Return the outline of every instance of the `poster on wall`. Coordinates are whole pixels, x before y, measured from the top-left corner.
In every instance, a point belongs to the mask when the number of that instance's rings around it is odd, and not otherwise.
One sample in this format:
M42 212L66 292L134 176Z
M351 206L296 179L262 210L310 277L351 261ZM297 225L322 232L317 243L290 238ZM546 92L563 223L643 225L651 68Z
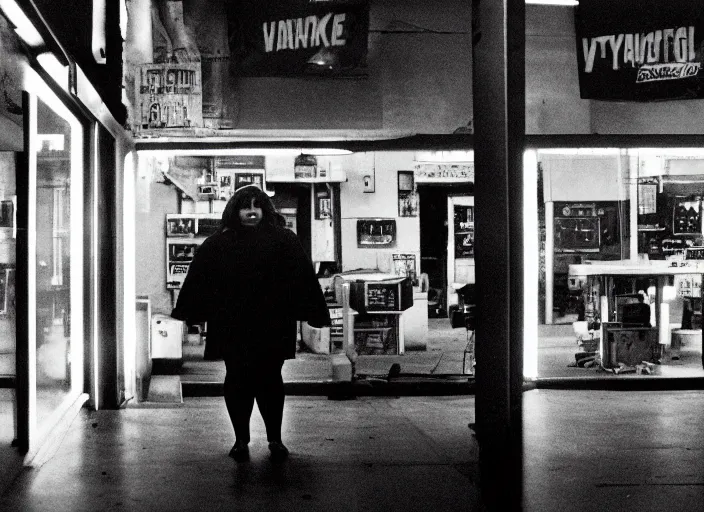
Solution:
M395 243L396 237L396 221L393 219L357 219L357 233L358 247L364 247L373 248L378 247L391 246Z
M315 218L318 220L332 218L332 199L330 191L325 185L316 185L315 190Z
M416 258L415 254L392 254L393 266L393 270L395 275L407 277L411 282L413 287L419 285L416 264Z
M413 171L398 171L398 212L400 217L413 217L418 216L418 196L414 181L414 175Z
M447 164L433 163L419 163L414 166L414 180L417 182L431 182L435 183L452 182L474 182L475 172L473 161L466 163Z
M581 0L575 10L575 21L581 98L588 99L646 101L704 98L704 71L701 66L704 55L704 4L699 0L682 0L675 2L664 0Z
M474 258L474 206L454 205L454 227L455 249L455 258Z
M321 1L299 0L242 0L228 2L228 28L231 35L229 50L238 76L344 76L365 74L369 20L369 0L331 0Z

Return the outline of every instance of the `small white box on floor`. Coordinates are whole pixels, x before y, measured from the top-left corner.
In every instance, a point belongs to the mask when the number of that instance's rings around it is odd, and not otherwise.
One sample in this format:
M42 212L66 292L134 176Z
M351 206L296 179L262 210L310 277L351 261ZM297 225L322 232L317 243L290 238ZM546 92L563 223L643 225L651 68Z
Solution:
M152 323L151 328L152 348L151 359L182 359L183 355L184 325L182 321L174 319L167 315L161 314L155 314L152 318Z
M332 369L332 380L338 382L343 381L348 382L352 382L352 365L346 354L340 354L333 354L330 358Z
M320 354L330 354L330 328L328 327L318 328L310 326L307 322L303 321L301 323L301 340L313 353Z

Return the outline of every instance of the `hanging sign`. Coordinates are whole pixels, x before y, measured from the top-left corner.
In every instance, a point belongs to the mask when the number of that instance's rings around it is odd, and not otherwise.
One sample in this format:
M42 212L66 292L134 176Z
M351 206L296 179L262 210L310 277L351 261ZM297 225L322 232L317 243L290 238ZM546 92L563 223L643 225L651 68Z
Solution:
M663 0L581 0L575 12L580 91L582 99L645 101L704 98L704 76L702 47L704 35L704 3L699 0L682 0L675 2Z
M299 0L230 0L228 4L228 20L231 56L235 61L235 74L241 76L313 76L359 75L365 74L369 17L369 0L329 0L321 1Z

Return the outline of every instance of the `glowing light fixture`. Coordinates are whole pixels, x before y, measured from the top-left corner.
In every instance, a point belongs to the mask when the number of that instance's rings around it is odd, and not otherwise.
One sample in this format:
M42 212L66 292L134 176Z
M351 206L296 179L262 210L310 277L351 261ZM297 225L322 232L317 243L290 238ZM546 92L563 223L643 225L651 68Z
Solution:
M106 64L106 33L105 29L106 21L106 0L93 0L92 17L92 34L91 47L94 60L99 64Z
M474 151L450 150L452 151L418 151L416 154L416 159L418 162L439 163L465 163L474 161Z
M525 0L525 4L543 5L564 6L576 6L580 3L576 0Z
M69 70L68 66L62 64L52 52L45 52L37 55L37 61L41 66L54 80L57 84L65 90L68 90L69 84Z
M22 40L28 45L33 48L37 48L44 45L44 40L24 12L18 5L15 0L0 0L0 8L14 26L15 31Z
M523 161L523 257L524 261L523 308L524 313L523 318L523 374L525 379L533 380L538 377L538 301L536 301L536 292L538 288L539 262L538 192L537 188L538 178L538 170L537 153L533 151L525 151Z
M675 299L676 297L676 290L675 286L667 285L663 287L663 301L665 302L669 302Z
M282 156L297 156L303 153L316 156L340 156L352 154L352 151L344 149L332 148L264 148L251 147L253 148L221 149L194 149L172 150L152 150L140 152L146 154L154 154L170 156L174 155L193 156L214 156L247 155Z

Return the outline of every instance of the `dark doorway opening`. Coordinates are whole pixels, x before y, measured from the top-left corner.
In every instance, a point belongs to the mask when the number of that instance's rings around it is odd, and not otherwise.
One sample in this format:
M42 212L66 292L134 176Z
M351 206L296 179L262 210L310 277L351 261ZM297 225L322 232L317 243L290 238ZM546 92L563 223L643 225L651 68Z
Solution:
M447 279L446 267L447 263L447 199L452 189L445 186L422 185L418 187L419 201L420 247L420 272L428 275L429 288L428 295L428 311L429 317L446 317L447 306L445 302Z

